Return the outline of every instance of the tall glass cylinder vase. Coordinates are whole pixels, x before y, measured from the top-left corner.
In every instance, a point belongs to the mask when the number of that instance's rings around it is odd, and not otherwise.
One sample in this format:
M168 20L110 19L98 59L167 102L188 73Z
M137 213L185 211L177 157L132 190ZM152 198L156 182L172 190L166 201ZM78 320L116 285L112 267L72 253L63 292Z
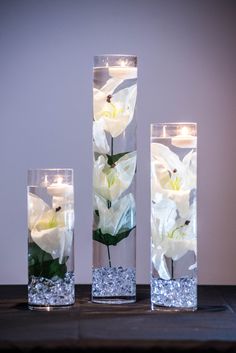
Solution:
M151 125L151 301L153 309L190 310L197 310L197 209L197 127L195 123L159 123Z
M136 155L136 135L135 108L137 92L137 60L136 56L116 55L94 56L93 116L93 150L94 154L93 183L94 210L93 215L93 264L92 297L93 302L117 304L132 302L136 301L136 220L135 193Z
M30 309L47 310L71 306L75 301L74 278L74 259L73 244L74 222L74 199L73 176L73 170L69 169L38 169L38 170L28 170L28 277L28 304Z

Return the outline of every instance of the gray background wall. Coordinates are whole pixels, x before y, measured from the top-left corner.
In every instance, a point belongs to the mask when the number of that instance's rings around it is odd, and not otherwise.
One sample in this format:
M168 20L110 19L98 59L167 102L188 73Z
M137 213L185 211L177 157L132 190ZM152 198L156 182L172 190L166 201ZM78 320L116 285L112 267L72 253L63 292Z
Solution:
M92 76L93 54L118 53L137 54L139 62L137 119L138 123L138 147L139 165L137 181L138 225L137 240L137 277L139 284L149 281L149 123L156 121L197 121L199 125L198 224L199 235L198 244L199 281L203 284L236 284L236 140L235 135L236 115L236 50L235 45L236 23L236 2L224 0L172 0L128 0L124 1L104 0L63 0L0 0L0 233L0 283L27 283L26 173L28 168L51 167L73 167L75 172L76 207L75 264L77 283L88 283L91 279L92 246L91 233L92 211Z

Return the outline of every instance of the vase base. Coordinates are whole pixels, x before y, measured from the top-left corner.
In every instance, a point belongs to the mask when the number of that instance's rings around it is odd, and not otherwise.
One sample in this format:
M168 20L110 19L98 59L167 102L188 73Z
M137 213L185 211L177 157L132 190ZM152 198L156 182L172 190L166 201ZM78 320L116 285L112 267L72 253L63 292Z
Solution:
M169 307L157 305L153 303L151 305L151 309L152 311L167 312L192 312L197 310L197 306L193 307L177 307L171 306Z
M125 297L119 296L121 297L116 296L118 297L92 297L92 301L93 303L106 304L112 304L116 305L125 304L135 303L136 301L136 296Z
M72 308L74 304L74 303L69 305L55 306L48 306L30 305L29 303L28 308L28 309L34 311L49 311L64 310L68 310Z

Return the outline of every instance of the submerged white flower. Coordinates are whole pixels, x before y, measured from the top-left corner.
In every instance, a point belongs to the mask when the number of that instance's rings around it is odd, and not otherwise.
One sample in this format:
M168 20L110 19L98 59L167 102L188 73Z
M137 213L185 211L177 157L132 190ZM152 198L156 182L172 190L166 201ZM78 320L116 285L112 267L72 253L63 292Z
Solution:
M94 189L96 194L101 196L107 200L113 201L120 197L121 194L130 186L135 173L136 165L136 152L134 151L126 154L122 157L112 166L108 164L108 158L102 155L98 157L98 159L94 161L93 181Z
M96 195L95 196L96 207L98 211L99 215L99 219L97 227L104 234L109 233L107 234L115 235L122 231L132 229L135 225L135 201L133 195L130 193L120 199L116 201L112 202L111 206L112 207L108 208L107 201Z
M54 260L58 257L60 265L63 261L64 257L70 256L71 249L73 237L73 231L65 227L56 227L52 228L46 229L40 231L33 229L31 233L32 240L43 250L51 255Z
M35 195L30 193L28 197L29 207L29 221L28 219L30 234L32 239L41 249L50 254L54 259L59 258L59 263L63 263L63 258L70 255L73 237L74 217L74 213L73 209L66 209L65 204L59 207L58 211L49 208L49 207L42 199Z
M122 89L117 92L113 94L114 90L118 87L117 86L123 81L116 78L111 78L107 83L101 90L94 89L93 95L94 111L94 120L97 121L102 120L103 124L104 130L110 133L113 138L119 136L126 128L133 118L136 100L137 92L137 84L133 85L127 88Z
M159 195L163 195L167 198L173 200L176 204L178 210L181 217L185 217L189 210L190 191L196 188L196 152L190 151L184 158L182 162L178 156L167 147L159 143L151 143L151 194L154 201L159 198Z
M189 251L197 252L196 245L196 201L191 205L188 213L187 218L178 217L176 205L172 200L164 198L155 203L152 203L151 210L151 222L152 244L152 262L155 268L158 272L161 278L166 279L166 280L171 278L166 262L165 257L171 258L173 261L177 261ZM195 265L191 265L188 270L193 269Z
M178 156L167 147L159 143L153 143L151 146L151 194L152 201L151 212L152 252L152 262L162 279L167 279L171 278L165 258L170 258L174 261L177 261L189 251L196 252L196 203L194 195L190 193L196 189L196 152L190 151L181 161ZM191 265L188 270L193 269L195 265Z
M123 83L123 79L115 78L110 78L106 83L101 89L94 88L93 91L93 97L94 113L103 109L104 104L106 101L107 96L112 94L121 83Z

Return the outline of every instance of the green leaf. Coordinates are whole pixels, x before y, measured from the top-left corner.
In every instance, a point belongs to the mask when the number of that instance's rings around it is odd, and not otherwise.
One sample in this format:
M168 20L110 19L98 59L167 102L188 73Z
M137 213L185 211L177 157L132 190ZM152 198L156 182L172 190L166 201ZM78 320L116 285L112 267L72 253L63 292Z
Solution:
M53 276L57 276L63 278L67 270L66 263L68 259L68 257L64 258L62 264L59 263L59 259L53 259L51 255L48 253L42 250L37 244L33 243L29 243L28 250L28 265L29 275L40 276L48 278L52 278Z
M56 259L52 261L49 266L49 278L53 278L51 277L56 276L63 278L65 275L67 268L65 263L60 264L58 260L59 259Z
M125 229L121 230L118 234L114 235L112 235L108 233L103 234L100 228L94 231L93 232L93 240L95 240L103 244L108 246L113 245L113 246L117 245L120 241L127 237L130 233L135 227L134 227L130 229Z
M115 164L120 158L129 153L131 152L123 152L125 153L121 153L113 155L108 155L107 153L108 163L111 166Z

